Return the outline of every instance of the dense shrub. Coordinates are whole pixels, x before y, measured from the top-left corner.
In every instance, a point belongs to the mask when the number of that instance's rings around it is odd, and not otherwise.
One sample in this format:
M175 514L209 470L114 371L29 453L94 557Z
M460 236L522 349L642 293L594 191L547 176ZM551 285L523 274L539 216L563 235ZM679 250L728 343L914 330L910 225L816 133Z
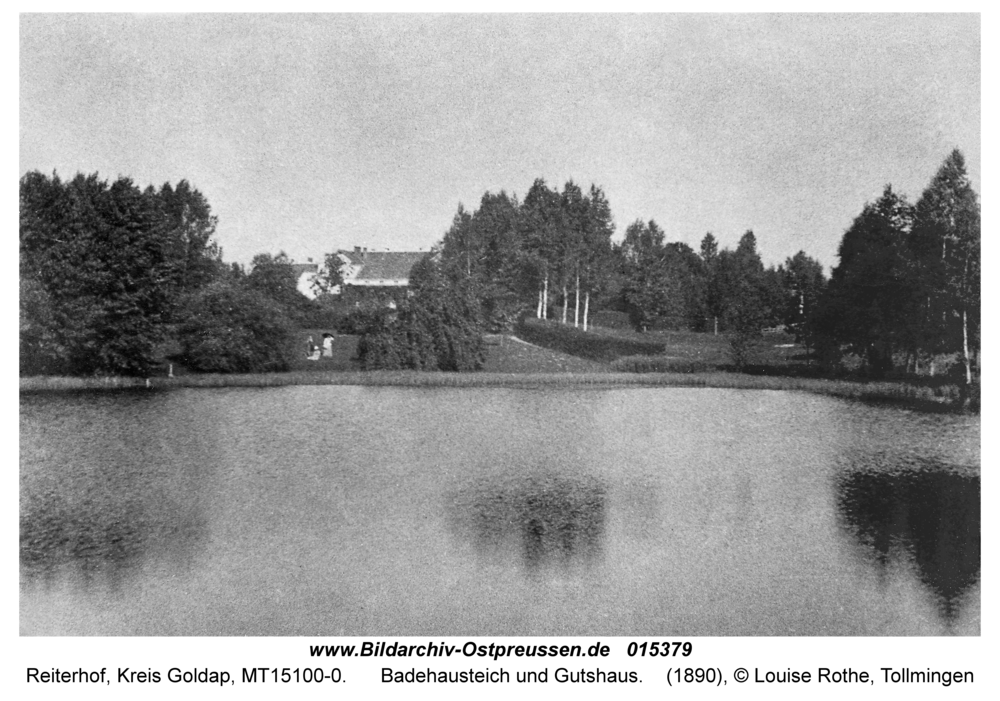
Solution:
M758 348L760 345L760 332L754 333L746 328L729 333L730 354L735 370L742 370L753 362L756 358Z
M434 261L426 260L417 264L411 274L412 297L393 309L383 308L356 312L355 323L361 333L358 346L358 356L364 369L402 369L456 371L460 372L479 370L484 366L486 357L481 312L476 298L461 281L445 282Z
M981 382L977 378L972 384L968 386L968 396L967 398L969 411L979 413L981 406Z
M357 346L357 354L363 369L400 369L406 367L404 363L404 349L407 344L405 336L397 323L398 312L387 308L371 310L358 308L352 315L353 323L360 336Z
M227 282L214 283L187 298L182 322L178 329L178 339L182 347L182 360L187 367L195 371L230 373L273 372L287 370L294 355L292 329L282 306L262 294L237 283Z
M291 259L283 251L276 255L265 253L258 254L253 258L250 271L242 281L246 286L279 305L284 311L285 316L294 324L300 326L312 326L310 317L318 308L317 304L299 291L297 284L298 277Z
M380 301L375 297L369 297L353 302L348 302L345 306L345 315L339 324L335 327L338 333L362 336L379 328L385 323L393 318L400 303L394 300ZM388 315L389 319L382 319L382 315Z
M20 320L19 331L19 369L21 375L34 375L57 374L65 371L64 350L58 341L53 329L55 325L51 299L41 284L31 278L21 277L19 293Z
M342 334L350 334L355 332L350 322L350 317L354 305L349 305L343 300L332 295L325 295L310 301L310 305L302 316L300 324L301 328L322 328L333 329Z
M729 330L728 334L731 358L735 369L741 370L754 361L762 339L762 330L767 322L768 314L758 291L749 284L739 285L740 293L731 303L724 317Z
M619 311L603 310L593 314L591 321L591 325L605 328L627 330L631 330L634 328L628 313Z
M358 356L364 369L405 369L455 371L461 372L480 370L485 363L485 343L477 322L465 316L452 304L446 302L437 307L425 306L415 299L394 312L377 315L373 321L370 317L358 344Z
M438 310L427 309L412 301L395 313L379 315L376 322L369 320L358 344L358 356L364 369L411 369L420 370L471 371L481 369L485 363L485 345L482 334L474 324Z
M173 318L180 298L215 275L221 265L217 246L211 240L216 223L204 198L185 182L142 190L124 176L109 184L95 174L66 181L34 171L22 176L19 189L19 272L29 287L21 312L26 334L22 348L23 372L57 371L79 375L111 375L148 376L158 367L157 351Z

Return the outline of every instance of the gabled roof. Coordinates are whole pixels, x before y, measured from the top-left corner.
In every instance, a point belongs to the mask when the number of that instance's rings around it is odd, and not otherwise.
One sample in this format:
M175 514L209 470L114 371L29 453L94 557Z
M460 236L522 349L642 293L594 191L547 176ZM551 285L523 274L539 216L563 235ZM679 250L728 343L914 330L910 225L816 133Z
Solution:
M292 266L294 272L297 278L306 273L314 273L318 272L319 268L317 263L293 263Z
M340 253L350 261L352 265L360 267L357 272L350 280L408 280L412 266L428 254L424 252L411 252L341 251Z

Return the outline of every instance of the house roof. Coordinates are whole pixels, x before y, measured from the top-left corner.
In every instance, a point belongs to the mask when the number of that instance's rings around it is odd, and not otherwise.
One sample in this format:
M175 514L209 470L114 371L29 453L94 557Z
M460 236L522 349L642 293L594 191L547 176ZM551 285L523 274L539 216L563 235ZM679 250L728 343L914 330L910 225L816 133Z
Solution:
M303 273L314 273L318 272L318 264L314 263L293 263L292 267L296 277L300 277Z
M412 266L428 254L424 252L414 252L342 251L341 253L354 265L359 267L356 274L351 276L351 280L408 280Z

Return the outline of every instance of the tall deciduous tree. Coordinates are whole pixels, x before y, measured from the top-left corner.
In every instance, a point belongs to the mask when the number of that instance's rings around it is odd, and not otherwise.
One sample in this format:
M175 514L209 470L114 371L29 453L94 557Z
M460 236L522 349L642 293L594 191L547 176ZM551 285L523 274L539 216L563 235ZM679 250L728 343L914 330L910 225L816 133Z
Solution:
M166 233L175 229L164 215L164 200L149 188L144 194L126 177L109 184L95 175L79 175L67 182L32 171L20 180L20 234L21 276L46 294L48 335L64 355L69 373L147 375L155 364L154 352L173 310L180 269L188 267L179 262L174 240Z
M791 327L800 327L811 314L823 292L826 284L826 277L821 263L807 255L804 251L799 251L795 256L788 258L780 269L783 277L783 284L788 296L788 302L783 310L783 322Z
M582 281L585 297L583 315L583 331L588 329L591 296L607 287L612 271L613 262L611 241L615 228L609 204L602 189L592 184L586 200L586 213L578 272L577 303L579 299L579 281Z
M575 326L579 326L580 278L580 270L586 247L586 231L589 214L589 206L580 187L571 180L566 183L560 198L560 211L557 243L558 257L558 272L562 295L562 323L566 324L568 320L569 287L573 284L575 291Z
M719 256L718 267L725 324L730 333L730 343L735 365L739 368L749 362L753 346L760 337L762 328L769 323L771 317L768 305L767 282L764 267L756 246L756 236L749 230L742 235L735 251L724 250Z
M520 312L533 303L534 283L522 242L521 212L517 199L502 191L497 194L488 192L483 195L478 209L469 214L461 205L439 248L442 273L450 279L460 280L476 294L482 305L486 325L493 331L509 330Z
M384 308L375 310L358 345L358 355L364 369L394 369L405 368L422 370L469 371L481 369L486 359L479 303L470 281L462 276L451 277L430 255L414 265L409 278L413 295L392 312Z
M719 255L718 242L712 233L708 232L703 238L700 245L700 254L703 264L703 277L705 310L708 315L712 317L712 327L714 334L718 333L719 320L724 311L724 304L722 291L718 275L718 263Z
M647 223L637 220L627 227L624 238L619 248L619 255L622 262L624 283L623 298L633 324L639 330L646 331L667 308L673 290L666 266L664 247L664 233L653 219Z
M299 321L310 310L310 300L297 289L298 278L290 258L282 251L275 255L264 253L258 254L251 260L251 268L246 278L246 284L249 288L258 292L280 305L292 319Z
M691 247L682 242L672 242L665 245L664 249L668 276L678 290L672 295L667 312L671 328L703 328L707 311L705 268L703 260Z
M718 242L712 233L708 232L703 238L700 244L700 256L706 266L712 266L716 261L718 254Z
M43 286L33 277L22 272L19 281L19 319L20 373L26 375L34 375L56 373L65 367L65 350L61 345L55 330L55 315L52 300Z
M220 275L223 266L221 249L213 239L216 230L217 222L205 197L186 180L181 180L175 188L166 182L157 194L148 188L147 193L161 203L164 220L162 227L171 262L174 281L181 293L189 292L213 281Z
M912 207L887 185L882 196L874 204L867 204L844 235L838 250L839 263L834 269L816 316L815 327L818 333L838 345L846 344L850 351L866 359L872 372L880 376L892 368L894 351L913 347L915 335L915 322L920 318L914 260L908 242L912 220Z
M337 252L331 252L324 255L324 262L317 273L313 278L310 284L312 289L317 296L328 295L335 289L342 285L344 280L343 275L344 261Z
M957 353L962 359L966 386L972 383L972 353L979 345L980 289L980 211L978 198L967 175L962 153L956 149L946 159L916 205L910 243L919 269L921 286L919 293L923 303L920 319L920 343L931 352Z
M511 329L520 311L530 306L532 284L525 281L524 262L521 255L521 237L519 204L516 197L512 197L502 190L499 194L485 193L478 208L473 214L471 223L479 254L472 279L473 285L481 304L485 323L493 331L502 331Z
M808 345L809 334L808 325L824 292L827 281L821 264L801 250L796 255L785 260L785 264L779 268L785 293L785 303L779 311L782 323L795 333L798 340Z
M522 221L523 239L531 266L536 272L537 289L538 293L537 316L541 318L548 318L548 309L552 279L558 270L559 260L559 241L561 222L561 207L559 193L549 188L542 178L535 180L525 197L522 207Z
M450 228L445 234L441 244L441 262L447 269L461 271L466 277L471 279L473 261L478 261L480 253L479 246L474 234L472 223L472 214L465 209L462 203L459 203L457 212L454 217Z
M292 329L287 310L277 302L236 278L218 280L197 290L187 296L176 336L181 345L184 364L190 369L202 372L232 373L275 372L288 370L294 355Z

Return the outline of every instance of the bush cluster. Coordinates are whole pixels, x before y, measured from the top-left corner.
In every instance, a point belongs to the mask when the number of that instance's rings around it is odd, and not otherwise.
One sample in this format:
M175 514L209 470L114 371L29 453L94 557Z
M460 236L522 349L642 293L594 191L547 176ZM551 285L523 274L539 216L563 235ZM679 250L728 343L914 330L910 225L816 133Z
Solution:
M195 371L225 373L276 372L288 370L294 355L292 331L286 310L279 304L260 293L237 283L222 280L197 291L186 300L184 317L178 328L177 336L182 348L182 360L186 366Z
M486 355L481 312L475 296L461 281L445 281L433 261L415 265L411 280L414 296L393 308L384 307L357 312L354 324L362 334L358 344L358 356L363 369L407 369L463 372L481 370L485 363Z
M620 311L608 310L601 310L594 314L591 321L591 325L610 329L629 330L633 330L634 326L628 313Z
M465 320L458 320L455 324L412 302L395 311L387 310L371 315L358 342L358 357L365 370L386 369L436 370L461 372L481 370L485 363L485 343L481 332L476 324Z

